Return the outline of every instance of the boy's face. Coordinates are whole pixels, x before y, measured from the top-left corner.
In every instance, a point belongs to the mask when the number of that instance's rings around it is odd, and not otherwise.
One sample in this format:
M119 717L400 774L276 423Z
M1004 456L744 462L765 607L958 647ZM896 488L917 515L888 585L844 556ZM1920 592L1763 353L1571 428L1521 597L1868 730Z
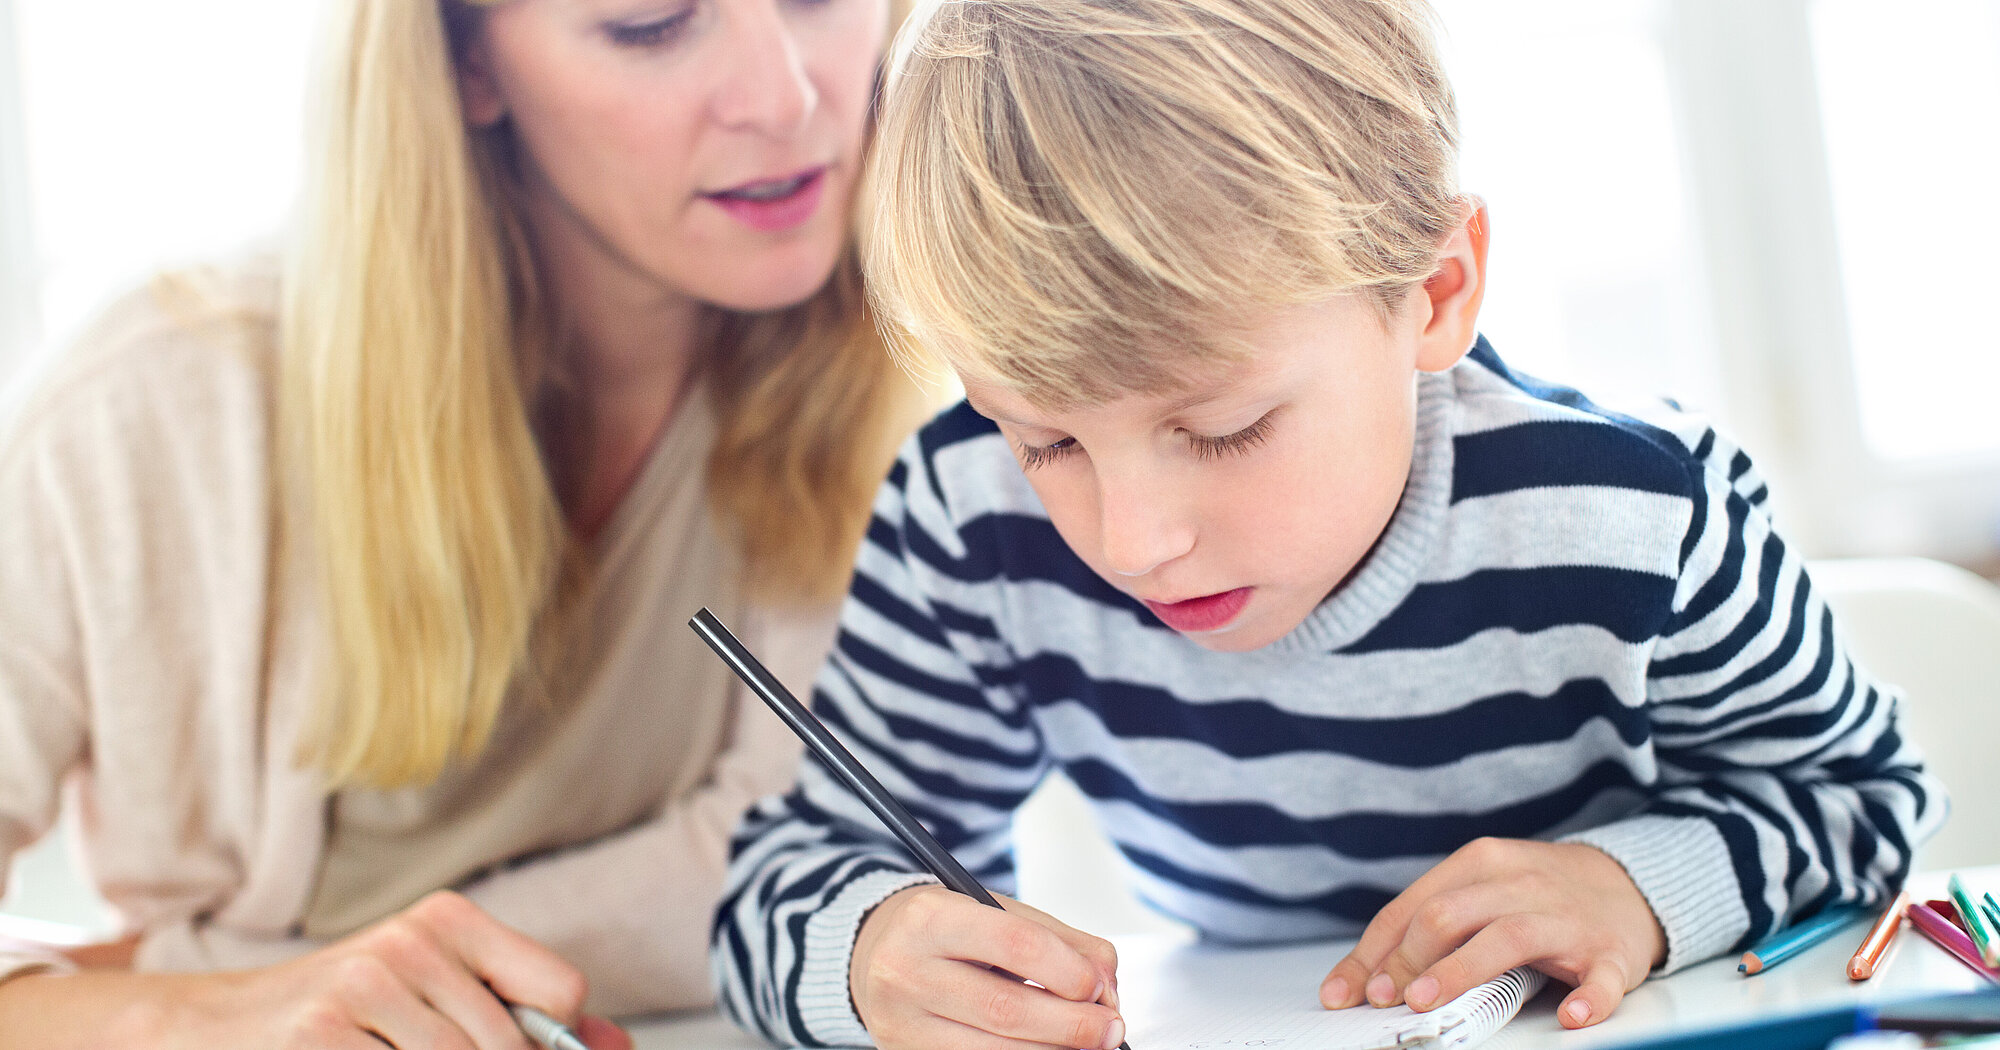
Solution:
M1101 405L1045 413L1005 387L967 382L968 398L1013 443L1028 478L1067 544L1104 580L1145 603L1164 623L1213 651L1245 651L1271 644L1300 623L1361 561L1385 527L1399 500L1412 461L1417 343L1383 324L1370 303L1345 295L1329 302L1271 312L1237 336L1252 350L1248 358L1177 396L1130 395Z
M1004 385L966 381L967 399L1012 442L1032 485L1066 543L1105 581L1145 603L1164 623L1211 651L1248 651L1268 645L1290 632L1355 569L1383 532L1403 492L1413 455L1417 372L1447 369L1471 346L1482 288L1486 241L1483 210L1469 206L1465 222L1441 254L1439 273L1405 300L1387 321L1358 294L1266 313L1232 335L1251 350L1244 361L1216 370L1182 395L1130 395L1102 404L1047 413Z

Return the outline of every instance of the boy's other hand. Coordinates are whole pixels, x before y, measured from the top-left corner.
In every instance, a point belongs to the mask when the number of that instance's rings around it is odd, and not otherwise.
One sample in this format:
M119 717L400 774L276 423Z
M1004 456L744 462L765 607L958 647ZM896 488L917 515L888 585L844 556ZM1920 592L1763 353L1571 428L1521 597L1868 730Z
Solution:
M1562 1025L1574 1029L1604 1020L1665 956L1665 933L1623 866L1596 848L1580 844L1482 838L1457 850L1386 905L1366 928L1355 949L1334 967L1322 984L1320 998L1328 1008L1345 1008L1366 1001L1382 1007L1405 1001L1415 1010L1429 1010L1516 966L1527 964L1575 987L1558 1009Z
M999 896L1005 911L990 908L964 895L936 886L919 886L893 894L870 912L858 933L850 969L850 990L858 1014L881 1050L977 1048L1115 1048L1124 1040L1125 1026L1117 1010L1115 951L1109 942L1077 930L1030 906Z

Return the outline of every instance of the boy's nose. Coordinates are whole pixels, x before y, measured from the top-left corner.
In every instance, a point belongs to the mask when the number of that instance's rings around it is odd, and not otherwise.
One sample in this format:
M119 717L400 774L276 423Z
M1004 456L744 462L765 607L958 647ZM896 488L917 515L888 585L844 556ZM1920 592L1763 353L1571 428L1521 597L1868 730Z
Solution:
M1108 570L1120 576L1143 576L1188 552L1193 546L1194 530L1168 507L1143 492L1127 488L1120 491L1105 490L1102 495L1099 540L1102 561Z

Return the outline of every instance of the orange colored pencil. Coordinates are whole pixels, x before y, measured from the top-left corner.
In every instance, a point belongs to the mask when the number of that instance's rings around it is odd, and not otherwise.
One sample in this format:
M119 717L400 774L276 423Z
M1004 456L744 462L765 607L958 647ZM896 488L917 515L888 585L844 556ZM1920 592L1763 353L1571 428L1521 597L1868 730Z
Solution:
M1911 901L1910 893L1904 891L1898 893L1873 926L1849 962L1848 973L1850 979L1857 981L1866 980L1872 977L1888 944L1901 926Z

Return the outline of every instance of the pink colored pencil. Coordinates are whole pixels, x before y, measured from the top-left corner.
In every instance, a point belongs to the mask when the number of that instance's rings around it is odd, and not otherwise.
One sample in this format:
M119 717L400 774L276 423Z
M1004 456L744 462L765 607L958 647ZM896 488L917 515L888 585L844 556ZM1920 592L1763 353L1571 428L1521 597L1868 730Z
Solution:
M1950 902L1932 901L1928 903L1912 902L1907 909L1906 917L1934 941L1954 956L1990 980L2000 981L2000 973L1985 965L1972 939L1960 928L1935 908L1940 904L1950 907Z

